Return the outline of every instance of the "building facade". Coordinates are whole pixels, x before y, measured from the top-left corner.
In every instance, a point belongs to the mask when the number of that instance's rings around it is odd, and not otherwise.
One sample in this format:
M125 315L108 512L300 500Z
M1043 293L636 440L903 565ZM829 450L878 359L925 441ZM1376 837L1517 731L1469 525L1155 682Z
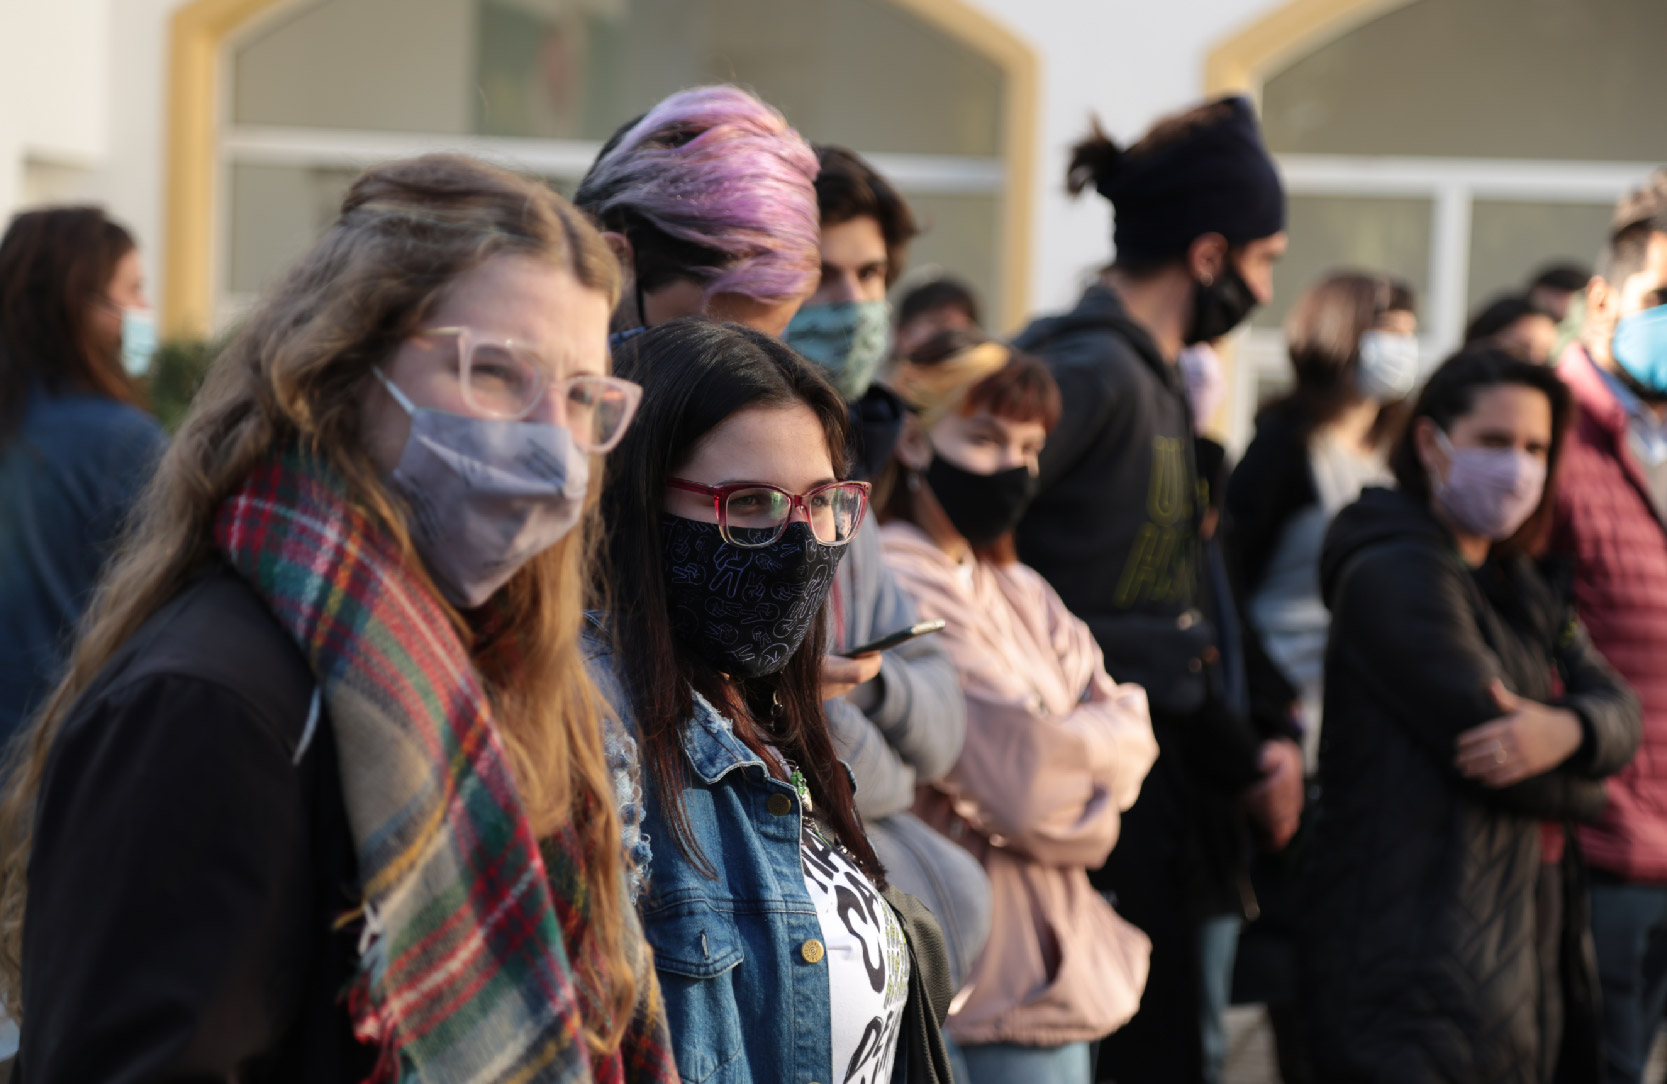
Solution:
M1255 403L1283 378L1279 320L1301 286L1334 265L1366 266L1403 276L1418 288L1430 356L1455 344L1467 311L1552 258L1591 259L1615 198L1667 156L1653 108L1667 86L1653 43L1667 40L1667 6L1656 0L941 0L0 0L0 210L67 201L98 201L136 232L168 333L195 337L221 329L328 220L347 180L367 163L436 148L468 151L543 176L570 193L604 138L667 92L703 81L735 81L759 91L812 140L842 143L868 155L906 191L927 228L912 257L917 275L938 267L969 278L986 297L994 329L1012 330L1031 312L1065 306L1111 254L1109 209L1098 198L1068 199L1062 186L1067 149L1095 117L1118 140L1134 139L1155 117L1212 93L1239 89L1256 96L1291 191L1291 254L1278 275L1279 298L1237 343L1233 401L1218 425L1237 444L1247 437Z

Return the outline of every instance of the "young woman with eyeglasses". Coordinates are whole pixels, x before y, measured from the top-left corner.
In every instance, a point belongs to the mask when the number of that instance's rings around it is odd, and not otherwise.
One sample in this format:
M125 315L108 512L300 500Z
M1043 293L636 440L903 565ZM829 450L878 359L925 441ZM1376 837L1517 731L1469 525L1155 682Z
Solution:
M598 232L547 187L463 157L437 156L379 166L351 185L338 220L254 311L214 366L101 590L63 682L19 748L0 824L0 972L7 1010L23 1012L17 1079L38 1083L145 1078L214 1081L671 1081L675 1076L641 933L626 897L618 808L601 742L603 704L581 655L580 631L601 460L629 423L638 389L607 372L606 330L619 273Z
M855 810L851 777L835 756L822 703L821 666L827 628L824 607L836 567L866 512L868 485L845 480L848 415L841 397L810 365L776 339L742 327L682 318L640 335L620 370L645 388L641 415L611 459L604 508L609 527L610 617L591 647L600 682L613 693L640 751L643 796L638 861L647 877L641 908L670 1018L673 1048L688 1080L889 1082L898 1063L912 1081L946 1080L940 1030L949 995L941 933L911 898L890 891Z

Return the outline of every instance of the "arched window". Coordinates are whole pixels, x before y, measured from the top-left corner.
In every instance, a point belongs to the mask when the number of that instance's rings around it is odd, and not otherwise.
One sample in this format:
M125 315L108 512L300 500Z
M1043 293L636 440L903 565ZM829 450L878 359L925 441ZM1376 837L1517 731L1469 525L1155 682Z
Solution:
M1424 337L1432 357L1457 345L1467 313L1499 291L1522 288L1533 270L1555 259L1590 263L1603 240L1615 200L1667 156L1655 105L1667 91L1667 66L1659 62L1659 42L1667 39L1667 6L1656 0L1388 0L1293 0L1219 49L1210 66L1223 90L1235 85L1259 92L1266 138L1284 170L1290 190L1290 254L1276 273L1276 303L1258 314L1243 353L1234 436L1244 438L1256 401L1285 381L1287 369L1277 328L1300 290L1329 268L1356 265L1397 274L1418 288Z
M435 149L462 150L541 175L569 195L611 132L673 91L706 82L738 82L781 109L807 138L846 145L869 157L907 196L927 230L911 252L912 266L938 264L970 279L990 301L997 322L1015 316L1004 250L1009 248L1011 113L1014 73L920 14L924 0L305 0L275 5L227 38L221 58L222 123L216 142L219 221L212 278L215 321L222 323L299 253L331 218L349 178L370 162Z

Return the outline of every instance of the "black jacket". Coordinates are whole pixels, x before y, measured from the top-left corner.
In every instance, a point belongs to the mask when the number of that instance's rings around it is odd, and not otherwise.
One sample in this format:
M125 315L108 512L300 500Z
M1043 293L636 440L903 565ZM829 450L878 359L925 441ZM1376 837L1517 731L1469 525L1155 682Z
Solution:
M1428 508L1393 490L1369 489L1331 526L1322 557L1322 587L1332 614L1320 769L1323 793L1317 817L1302 961L1303 990L1318 1080L1404 1084L1536 1084L1541 1078L1535 888L1541 867L1541 819L1594 816L1603 806L1601 777L1622 768L1638 745L1638 700L1601 658L1532 568L1523 559L1469 570ZM1488 687L1496 677L1521 697L1571 708L1586 733L1580 749L1563 768L1505 790L1490 790L1461 778L1453 764L1457 736L1500 715ZM1554 673L1566 691L1554 696Z
M14 1084L106 1084L146 1081L329 1082L363 1080L374 1064L375 1051L353 1041L341 995L354 973L356 928L331 929L358 899L356 867L327 712L311 710L315 684L306 660L254 592L230 571L217 568L195 579L132 637L74 706L52 748L39 801L23 945L23 1020Z
M1250 711L1262 726L1289 720L1299 693L1295 685L1267 653L1255 624L1248 619L1250 606L1292 516L1319 501L1306 436L1293 411L1275 406L1258 417L1256 434L1233 471L1226 487L1222 525L1223 546L1234 590L1244 643Z
M1256 780L1260 737L1238 715L1211 701L1209 665L1215 654L1215 633L1203 615L1198 490L1191 420L1180 375L1110 289L1098 284L1089 287L1072 313L1036 321L1017 338L1015 346L1043 358L1059 385L1064 410L1042 453L1038 495L1015 534L1020 558L1048 579L1069 609L1089 626L1105 654L1107 671L1116 679L1146 687L1164 746L1166 725L1186 720L1189 770L1230 793Z

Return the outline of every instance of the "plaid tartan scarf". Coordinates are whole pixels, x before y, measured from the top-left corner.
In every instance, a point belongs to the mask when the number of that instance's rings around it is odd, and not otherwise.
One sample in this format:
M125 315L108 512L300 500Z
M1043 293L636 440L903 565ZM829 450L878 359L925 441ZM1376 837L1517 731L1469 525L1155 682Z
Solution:
M676 1078L658 985L634 912L627 911L627 955L635 961L641 995L620 1049L592 1056L581 1035L582 1007L596 1004L580 987L569 956L593 906L626 906L621 893L592 891L574 833L536 841L523 812L479 677L440 605L403 565L389 535L349 501L339 475L318 461L294 452L263 464L219 509L215 542L230 563L260 594L309 659L333 725L348 816L358 855L364 919L358 977L347 999L357 1037L382 1047L374 1081L487 1082L673 1082Z

